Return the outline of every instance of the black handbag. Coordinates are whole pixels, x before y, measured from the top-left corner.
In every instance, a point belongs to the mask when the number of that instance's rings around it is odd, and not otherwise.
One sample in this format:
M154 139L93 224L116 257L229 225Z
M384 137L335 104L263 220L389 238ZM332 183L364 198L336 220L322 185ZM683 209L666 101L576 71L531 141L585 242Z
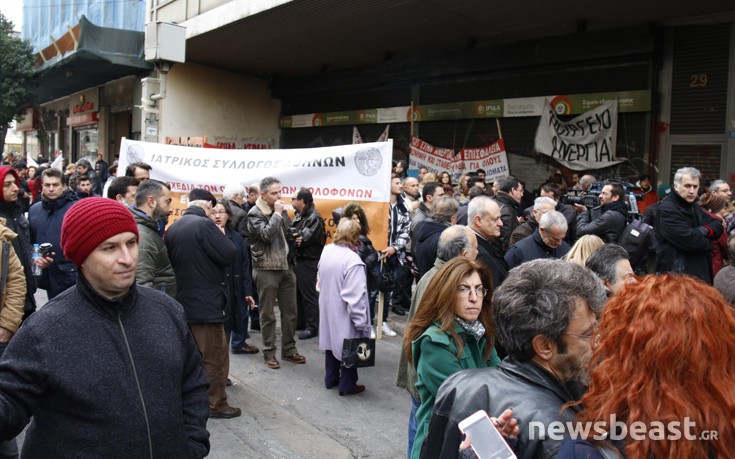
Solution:
M354 338L352 339L344 339L342 353L342 361L341 366L345 368L354 368L371 367L375 366L375 339L369 338Z

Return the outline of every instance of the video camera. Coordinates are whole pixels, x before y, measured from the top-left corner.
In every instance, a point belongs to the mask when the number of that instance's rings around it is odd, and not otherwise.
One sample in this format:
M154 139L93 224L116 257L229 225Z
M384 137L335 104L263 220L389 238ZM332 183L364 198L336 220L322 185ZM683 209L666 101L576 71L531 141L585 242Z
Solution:
M642 201L644 198L641 188L632 183L620 178L614 179L604 179L593 183L588 190L569 190L574 194L564 196L562 202L570 205L579 204L583 205L589 209L593 209L600 206L600 202L599 197L604 186L608 183L616 183L622 186L624 193L623 199L628 209L628 214L629 220L639 214L637 204L638 201ZM631 192L637 202L634 206L631 202Z

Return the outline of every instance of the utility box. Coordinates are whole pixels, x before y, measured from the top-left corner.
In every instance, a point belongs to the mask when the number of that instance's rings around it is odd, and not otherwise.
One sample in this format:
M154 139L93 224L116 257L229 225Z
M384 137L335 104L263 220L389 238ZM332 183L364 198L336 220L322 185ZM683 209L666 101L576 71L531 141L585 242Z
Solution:
M186 37L186 27L170 23L160 22L152 22L145 25L145 44L144 48L145 60L155 62L165 61L175 63L185 63Z

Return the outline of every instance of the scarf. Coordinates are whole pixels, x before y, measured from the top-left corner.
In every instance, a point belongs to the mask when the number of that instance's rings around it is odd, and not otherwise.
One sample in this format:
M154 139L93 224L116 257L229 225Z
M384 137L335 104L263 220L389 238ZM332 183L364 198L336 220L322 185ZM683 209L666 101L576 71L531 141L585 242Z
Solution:
M475 336L478 340L484 336L486 331L484 326L479 320L475 320L470 322L464 320L459 317L455 317L455 319L460 326L467 332Z

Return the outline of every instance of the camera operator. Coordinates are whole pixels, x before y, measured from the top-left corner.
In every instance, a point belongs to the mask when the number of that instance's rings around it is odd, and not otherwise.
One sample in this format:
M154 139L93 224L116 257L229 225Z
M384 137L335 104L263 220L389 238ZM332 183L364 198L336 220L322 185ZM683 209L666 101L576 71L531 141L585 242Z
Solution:
M627 208L624 202L624 190L620 183L607 181L603 187L599 197L601 215L592 220L590 212L585 206L578 204L573 205L578 213L576 227L576 237L578 238L584 235L591 234L597 235L607 243L617 243L621 236L627 224Z

